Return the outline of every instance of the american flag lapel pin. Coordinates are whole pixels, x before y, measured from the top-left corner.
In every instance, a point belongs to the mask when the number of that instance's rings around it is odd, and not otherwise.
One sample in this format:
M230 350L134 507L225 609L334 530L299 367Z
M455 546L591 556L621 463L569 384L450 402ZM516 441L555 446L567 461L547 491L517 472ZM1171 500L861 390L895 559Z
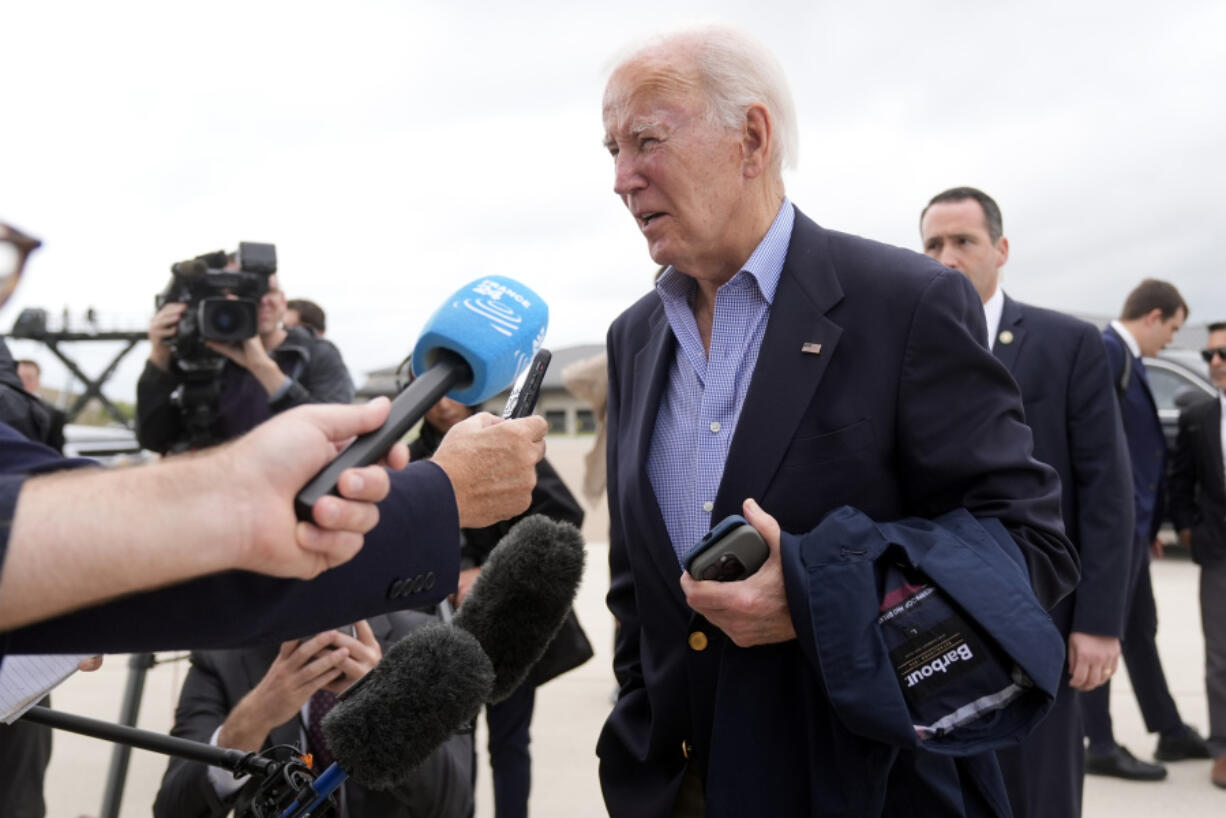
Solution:
M801 351L803 354L814 355L820 355L822 347L822 343L808 342L802 343Z

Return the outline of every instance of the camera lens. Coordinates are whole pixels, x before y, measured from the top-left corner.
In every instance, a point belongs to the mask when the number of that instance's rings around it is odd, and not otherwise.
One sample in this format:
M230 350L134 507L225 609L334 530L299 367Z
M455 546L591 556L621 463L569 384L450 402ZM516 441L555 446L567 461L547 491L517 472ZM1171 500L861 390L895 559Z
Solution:
M211 298L203 302L201 312L201 333L204 338L221 342L234 343L256 335L258 324L257 305L255 301L239 299Z
M219 333L224 334L230 333L236 325L238 318L232 309L227 309L223 307L213 311L210 317L212 328Z

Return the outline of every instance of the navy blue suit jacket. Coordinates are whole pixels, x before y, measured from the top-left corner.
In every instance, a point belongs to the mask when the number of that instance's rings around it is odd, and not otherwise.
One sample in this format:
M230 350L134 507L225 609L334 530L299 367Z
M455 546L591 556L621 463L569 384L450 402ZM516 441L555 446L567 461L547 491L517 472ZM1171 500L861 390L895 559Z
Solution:
M847 505L877 520L932 518L961 507L977 516L998 518L1021 549L1037 598L1049 608L1072 589L1077 577L1076 558L1062 532L1055 472L1034 460L1016 385L979 339L985 335L982 305L966 278L919 254L822 229L799 212L751 384L730 449L711 519L739 512L744 498L753 496L789 533L811 532L832 509ZM835 715L820 671L795 641L741 650L689 608L679 587L679 567L645 467L659 404L676 345L659 299L651 292L616 319L609 333L608 473L611 587L607 601L620 626L614 661L621 694L598 742L602 785L611 816L670 816L689 755L705 772L709 817L763 815L870 815L881 811L883 780L898 754L898 748L854 734ZM807 342L821 344L820 355L801 353Z
M1126 391L1119 398L1120 411L1129 449L1133 481L1135 510L1135 532L1140 554L1133 559L1143 561L1162 521L1167 447L1156 405L1138 359L1133 356L1131 376ZM1127 344L1111 325L1102 332L1114 384L1118 384L1124 365L1125 356L1132 356Z
M993 352L1008 368L1021 389L1026 420L1034 435L1034 457L1056 469L1062 485L1061 506L1067 535L1080 555L1081 579L1076 590L1051 612L1065 636L1071 631L1118 637L1122 634L1128 572L1133 546L1133 510L1129 458L1102 338L1093 325L1061 313L1024 304L1005 296L999 334L993 341ZM1002 340L1005 330L1011 334L1009 344Z
M309 581L276 578L240 571L230 571L131 596L0 634L0 657L5 653L95 653L239 647L275 643L390 611L434 605L456 588L459 566L459 528L454 496L447 475L433 463L418 463L391 474L391 494L379 505L380 521L354 559ZM87 462L66 460L49 448L28 441L0 423L0 519L11 519L23 476ZM7 544L8 524L0 526L0 560Z

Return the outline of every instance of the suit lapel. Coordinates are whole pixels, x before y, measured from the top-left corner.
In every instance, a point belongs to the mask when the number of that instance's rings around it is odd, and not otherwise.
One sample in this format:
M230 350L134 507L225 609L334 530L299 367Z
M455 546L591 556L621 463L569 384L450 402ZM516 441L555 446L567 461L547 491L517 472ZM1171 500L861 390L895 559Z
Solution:
M1010 371L1014 371L1016 362L1026 335L1026 329L1023 322L1024 311L1020 305L1005 294L1000 325L997 335L992 344L992 352ZM1006 331L1009 332L1011 340L1007 343L1001 340Z
M825 232L797 209L794 229L747 396L734 434L713 513L713 521L741 510L741 503L746 497L762 498L786 452L798 423L807 409L836 350L842 329L824 314L842 300L843 292L827 250ZM819 353L801 351L807 344L821 344Z
M667 577L674 580L681 572L659 505L647 472L647 463L658 410L667 380L676 345L662 305L652 313L647 341L635 355L632 366L633 385L631 394L639 397L631 407L625 440L627 452L632 452L636 470L634 483L635 501L628 504L637 516L637 531L626 531L625 536L645 545L658 569ZM675 602L684 609L689 610L678 582L666 582Z

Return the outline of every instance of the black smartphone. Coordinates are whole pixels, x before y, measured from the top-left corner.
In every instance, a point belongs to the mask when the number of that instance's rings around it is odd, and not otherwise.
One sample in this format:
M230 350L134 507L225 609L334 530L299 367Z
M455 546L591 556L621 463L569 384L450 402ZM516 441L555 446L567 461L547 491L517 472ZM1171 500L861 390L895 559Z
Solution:
M542 347L536 353L528 366L515 381L502 413L503 419L514 419L529 416L534 410L539 396L543 378L551 360L551 351Z
M769 554L769 548L758 532L741 515L731 515L718 523L684 556L684 565L694 579L726 582L742 580L756 572L766 560Z

